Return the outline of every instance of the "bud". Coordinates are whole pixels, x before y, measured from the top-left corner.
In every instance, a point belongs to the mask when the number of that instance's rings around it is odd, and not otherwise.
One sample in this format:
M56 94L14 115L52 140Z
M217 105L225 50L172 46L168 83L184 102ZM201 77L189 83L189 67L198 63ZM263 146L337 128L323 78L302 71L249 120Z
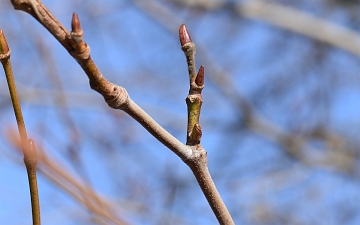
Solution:
M199 144L201 140L202 136L202 130L199 124L195 124L193 128L190 136L192 141L197 144Z
M82 31L79 18L76 12L74 12L72 16L71 27L72 28L72 32L76 33L80 33Z
M198 86L202 86L204 83L204 67L202 64L199 69L198 73L196 77L195 82Z
M9 52L9 48L3 32L0 28L0 54L5 54Z
M179 31L179 35L181 46L182 46L187 43L192 42L191 38L186 28L185 24L182 24L180 27Z

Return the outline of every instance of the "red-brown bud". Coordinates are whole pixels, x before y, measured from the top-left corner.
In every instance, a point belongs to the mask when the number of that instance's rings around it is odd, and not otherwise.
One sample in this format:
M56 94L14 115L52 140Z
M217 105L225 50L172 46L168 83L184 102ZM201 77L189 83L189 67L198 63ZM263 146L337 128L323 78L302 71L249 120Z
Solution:
M198 73L196 77L195 82L198 86L202 86L204 83L204 67L202 64L199 69Z
M80 33L82 31L79 18L76 12L74 12L72 16L71 27L72 28L72 32L76 33Z
M186 28L185 24L182 24L180 27L179 31L179 35L181 46L182 46L187 43L192 42L191 38Z

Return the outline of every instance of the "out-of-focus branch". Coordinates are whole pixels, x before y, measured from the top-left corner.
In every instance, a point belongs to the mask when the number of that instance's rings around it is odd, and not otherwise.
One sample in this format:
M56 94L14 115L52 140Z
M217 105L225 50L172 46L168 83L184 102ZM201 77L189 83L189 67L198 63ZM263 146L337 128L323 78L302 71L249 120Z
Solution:
M39 151L39 160L41 160L41 165L38 170L41 172L72 196L78 201L104 220L113 224L122 225L128 224L116 214L113 206L105 200L103 199L86 184L82 184L74 177L68 172L62 168L60 168L59 164L54 162L47 157L43 151Z
M35 88L21 83L17 83L19 97L24 101L30 104L42 105L49 106L55 106L60 108L64 108L68 107L73 108L95 108L104 102L102 102L89 93L77 91L69 91L67 90L63 92L61 91L42 88ZM5 85L0 84L0 96L8 96ZM67 98L67 105L65 105L61 98Z
M30 27L24 25L22 30L27 31L28 40L29 39L37 49L37 53L40 57L42 61L41 65L43 66L52 84L57 88L54 89L58 90L57 100L55 104L59 103L63 107L55 107L56 110L62 123L66 128L68 132L68 143L66 149L66 157L77 167L79 172L83 175L82 177L86 180L87 174L81 158L79 152L74 149L78 149L77 145L78 146L81 135L69 111L68 104L68 98L66 98L65 93L63 86L61 77L58 73L56 62L53 57L52 52L49 52L50 46L46 46L46 42L42 36L37 35L30 31ZM88 180L88 185L91 185Z
M277 27L295 32L344 50L360 57L360 35L359 33L344 26L336 24L292 7L289 7L279 4L262 0L248 0L246 1L241 1L234 3L230 3L237 13L241 16L252 19L258 20L262 20ZM227 7L226 3L210 4L205 1L184 1L172 0L183 7L196 8L200 8L206 10L220 10ZM139 2L141 0L135 0Z
M242 16L253 19L259 19L278 27L292 31L339 48L356 55L360 57L360 35L359 33L344 26L339 25L294 8L283 6L279 4L258 0L252 0L237 4L237 12Z
M38 171L45 175L49 179L61 188L81 204L88 208L92 212L108 224L112 224L121 225L129 224L119 217L116 213L115 204L110 202L99 195L89 186L85 183L80 181L80 179L66 169L66 167L53 157L48 157L40 144L37 149L38 163ZM21 144L18 140L13 133L9 133L8 137L11 142L16 148L20 150Z

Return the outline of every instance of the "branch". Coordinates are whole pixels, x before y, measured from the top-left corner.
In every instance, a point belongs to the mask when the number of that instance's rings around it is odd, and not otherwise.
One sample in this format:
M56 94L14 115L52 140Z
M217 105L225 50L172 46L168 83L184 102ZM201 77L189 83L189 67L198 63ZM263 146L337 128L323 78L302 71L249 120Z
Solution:
M204 87L204 67L202 64L197 75L196 70L195 55L196 51L195 45L192 41L184 23L180 27L179 32L180 42L182 46L181 48L185 54L188 67L189 79L190 87L189 94L186 99L188 114L187 145L191 146L193 151L193 156L185 162L190 167L196 178L201 188L220 224L234 224L231 216L218 191L217 190L209 172L207 162L207 152L200 144L202 132L199 122L202 100L201 92Z
M54 158L54 156L50 157L46 155L41 143L38 148L37 154L38 158L38 171L66 192L77 201L86 207L100 219L106 223L104 224L128 225L129 224L119 217L118 212L115 211L114 203L109 201L97 193L88 185L80 180L76 174L71 173L64 164L60 163L59 159ZM14 135L12 131L8 135L9 139L16 149L21 149L21 144L18 139Z
M203 78L204 80L203 67L197 76L195 73L195 45L191 40L184 25L180 31L183 31L180 36L182 47L187 57L190 79L190 90L187 103L189 116L187 145L185 145L175 138L157 123L143 110L134 102L130 98L125 88L119 86L108 81L100 72L91 58L90 53L90 49L83 39L83 31L81 28L80 21L76 13L73 14L71 26L73 28L71 33L63 26L39 0L11 0L15 9L19 9L29 13L35 18L63 45L70 55L74 57L88 76L91 88L101 94L107 103L111 108L123 110L141 124L145 129L182 159L191 169L220 224L227 225L235 224L232 219L213 182L207 167L207 157L205 149L200 145L201 133L201 129L198 123L199 119L201 104L201 91L203 87Z
M197 51L202 54L204 63L207 64L207 70L212 72L206 76L212 83L217 85L224 96L233 103L243 118L244 125L255 133L265 138L278 144L283 147L286 153L300 161L306 165L311 166L319 165L331 167L341 171L346 171L342 168L354 168L354 160L350 164L348 160L342 162L337 159L341 158L349 159L348 153L335 148L337 157L331 156L327 154L323 156L327 159L322 161L306 155L306 151L312 152L318 150L310 146L304 138L296 134L292 134L284 128L263 117L244 96L238 88L231 81L230 75L218 64L217 60L210 55L204 45L197 44ZM132 0L136 5L160 24L174 34L178 33L173 29L172 24L180 23L181 19L175 16L175 14L162 5L154 1L146 2L139 0ZM238 11L241 10L246 11L252 9L251 5L263 5L262 12L269 10L266 6L270 3L266 3L255 0L241 3L235 7ZM346 36L348 31L352 34L360 38L359 34L344 27L336 32L343 32L340 36ZM273 5L286 10L287 9L295 10L299 14L304 14L297 10L271 3ZM201 7L210 10L206 6L205 2L198 2L197 7ZM177 1L191 8L188 1ZM248 12L244 14L254 15L252 18L259 18L255 14ZM334 36L328 36L334 43L336 42ZM218 4L215 9L225 6L222 4ZM348 44L356 50L357 46ZM329 27L333 23L326 22ZM315 21L320 19L312 16ZM291 24L286 21L281 21L284 23ZM355 54L360 55L360 50ZM280 15L274 15L274 17L280 17ZM321 28L316 27L315 31ZM271 12L266 13L271 15Z
M24 163L26 167L28 177L30 193L32 213L33 225L40 225L40 208L38 190L36 174L36 169L37 159L35 146L33 140L28 138L25 125L24 119L23 119L21 107L17 92L11 64L10 57L11 52L6 41L4 34L2 30L0 30L0 60L3 66L7 81L13 107L16 119L21 142L21 148L23 152L24 158Z
M250 18L263 20L273 25L307 36L311 38L328 44L342 49L355 55L360 57L360 34L357 32L348 28L325 20L299 10L274 3L270 3L258 0L253 0L237 5L237 12L241 15Z

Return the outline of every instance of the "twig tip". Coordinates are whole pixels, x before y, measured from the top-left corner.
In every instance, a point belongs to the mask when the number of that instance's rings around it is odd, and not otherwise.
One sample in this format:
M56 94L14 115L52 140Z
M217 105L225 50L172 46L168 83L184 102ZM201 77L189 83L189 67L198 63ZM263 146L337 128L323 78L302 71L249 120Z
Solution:
M191 138L194 143L199 144L201 140L202 136L202 131L201 126L197 123L196 123L193 128L191 134Z
M186 28L185 24L182 24L179 29L179 35L181 46L182 46L187 43L192 42L191 38Z
M5 37L3 30L0 29L0 54L5 54L9 52L9 49L8 44Z

